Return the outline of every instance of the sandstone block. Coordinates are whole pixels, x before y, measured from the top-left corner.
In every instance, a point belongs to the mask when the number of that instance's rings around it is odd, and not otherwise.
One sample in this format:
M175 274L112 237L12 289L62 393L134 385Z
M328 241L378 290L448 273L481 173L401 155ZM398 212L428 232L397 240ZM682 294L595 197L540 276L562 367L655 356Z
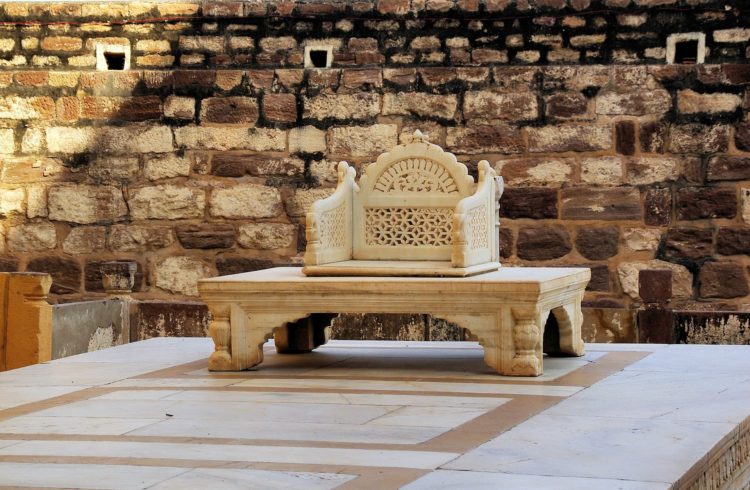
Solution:
M410 46L414 50L439 50L441 46L440 38L433 36L418 36L413 39Z
M390 149L397 144L397 126L393 124L377 124L370 126L341 126L331 128L328 133L328 146L330 155L347 157L375 156Z
M614 226L605 226L601 227L587 227L579 228L575 241L576 248L581 255L587 259L592 260L603 260L614 256L618 253L619 245L619 229Z
M194 51L212 53L222 53L224 50L224 38L221 36L179 36L179 47L181 51Z
M214 175L228 177L240 177L247 174L257 176L266 176L271 175L286 176L303 175L305 170L305 163L302 159L288 157L274 158L269 157L252 152L241 152L224 152L214 155L212 162L212 166L211 173Z
M630 250L637 251L642 251L646 250L653 251L657 249L661 238L661 231L657 229L643 228L625 228L623 238L624 236L625 244Z
M673 297L678 298L690 298L692 295L692 290L693 276L686 267L676 264L659 260L649 260L651 261L631 262L621 262L617 268L618 276L622 290L626 294L635 300L639 300L638 276L640 270L648 269L665 270L670 270L673 272L672 279L672 287Z
M713 36L715 42L720 43L736 43L747 42L750 38L750 29L746 28L732 28L730 29L722 29L714 31Z
M186 120L192 120L195 116L195 99L190 97L184 97L171 95L164 101L164 115L167 117Z
M378 93L362 92L353 94L322 94L310 98L306 97L303 98L304 110L302 117L320 120L331 119L341 120L358 119L366 119L375 117L380 114L381 97Z
M618 121L615 126L616 136L616 152L625 155L631 155L635 154L636 138L635 130L636 131L635 123L632 121Z
M675 197L675 206L678 219L688 220L714 218L734 218L737 212L737 203L736 192L734 188L718 187L694 187L679 189Z
M290 217L304 217L314 201L327 197L333 193L334 189L328 188L318 188L316 189L297 189L292 197L286 200L285 204L287 213Z
M68 154L94 152L115 153L165 153L173 151L172 134L169 128L164 126L148 126L135 125L123 127L100 128L84 127L80 128L64 127L54 127L46 128L46 138L49 151L53 153L64 153Z
M523 92L509 93L497 93L486 91L470 91L465 93L463 107L464 117L468 119L489 120L519 121L536 119L539 115L539 109L536 94Z
M55 112L55 105L54 101L51 97L41 96L32 97L10 96L0 97L0 119L22 120L37 119L53 119Z
M166 155L154 157L155 156L146 157L144 164L144 176L150 180L157 180L190 175L192 167L192 158L187 156L179 156L175 154L166 154Z
M44 131L40 128L29 128L24 132L21 144L21 149L22 153L41 153L45 142L44 139Z
M721 227L717 233L716 242L716 248L718 254L725 255L750 255L750 228L739 228Z
M629 159L627 162L627 173L626 182L632 185L645 185L659 182L672 181L677 180L682 174L682 159L664 156L655 158L645 157Z
M175 242L175 236L170 227L150 227L128 224L130 225L116 225L111 228L108 240L108 246L112 251L123 252L139 252L164 248L168 247Z
M449 150L466 154L491 153L516 154L524 151L525 147L520 129L503 124L496 125L483 125L464 128L448 127L446 138L446 145Z
M536 219L555 219L558 217L557 200L557 189L530 187L528 188L506 188L500 200L500 216L513 219L525 218Z
M311 161L309 167L310 175L320 184L336 184L338 180L337 171L338 162L326 160L319 161Z
M73 228L63 242L62 247L65 253L73 255L77 255L103 252L106 248L106 228L99 226L82 226Z
M98 157L89 163L87 172L91 178L95 180L97 183L119 181L127 181L136 177L139 171L139 162L137 157L132 157L119 156L115 157Z
M738 95L727 93L719 93L701 94L687 88L687 90L683 90L678 93L677 107L679 112L688 114L703 113L710 113L733 112L740 107L742 101Z
M222 256L216 259L216 265L218 272L221 276L253 271L265 269L274 267L274 263L270 260L266 259L254 259L243 257Z
M59 52L57 51L69 52L81 50L83 46L82 40L81 38L65 36L44 37L41 42L41 50Z
M0 154L11 154L15 152L15 148L14 133L13 129L0 129Z
M606 150L612 148L612 132L610 127L606 126L576 125L559 125L555 126L547 126L536 128L531 127L527 128L528 136L529 152L542 152L589 151Z
M746 122L737 124L735 130L735 144L738 149L742 151L750 152L750 122ZM748 101L750 101L750 95L747 95Z
M641 216L640 195L637 189L629 188L597 189L571 188L562 190L561 202L562 204L561 215L563 219L586 220L640 220Z
M296 95L288 93L280 93L278 94L266 94L263 99L263 112L266 119L275 122L295 122L297 119L297 108Z
M74 259L50 256L46 257L41 257L30 260L25 269L30 272L43 272L52 275L52 285L49 291L54 294L72 294L80 291L81 283L81 268L78 262Z
M670 138L669 151L673 153L713 153L724 152L728 149L729 135L729 127L724 125L706 126L699 124L672 125L669 132Z
M176 233L178 238L183 247L187 249L204 249L231 248L235 242L235 230L232 225L220 224L211 224L209 225L187 225L176 227Z
M582 35L572 36L569 41L570 45L574 47L586 47L598 45L604 43L606 39L606 34L594 34L592 35Z
M389 93L384 95L382 115L415 115L428 118L453 119L455 118L458 102L456 96L452 95L443 95L420 93L408 93L401 92L394 94Z
M289 132L289 153L314 153L326 151L326 135L325 131L318 129L313 126L304 126L292 128Z
M709 228L701 228L673 227L668 230L666 237L664 251L664 257L670 260L691 259L698 259L713 255L713 229Z
M341 83L347 88L354 89L365 87L372 87L381 88L383 85L383 78L382 71L378 69L344 69L341 79ZM322 84L329 87L337 85L337 79L334 72L329 82Z
M234 219L249 218L269 218L278 216L282 210L281 196L277 188L247 183L225 188L214 188L209 201L209 211L211 216Z
M19 214L23 215L24 211L25 197L25 193L23 188L10 189L4 188L0 190L0 218L6 218L12 214Z
M650 114L661 114L668 111L671 107L671 98L669 94L666 90L658 89L660 90L642 90L631 92L602 91L596 98L596 113L607 115L633 115L638 116Z
M593 185L610 186L617 186L622 183L623 173L623 163L621 157L596 157L594 158L587 158L581 159L581 182Z
M85 119L115 119L131 121L138 121L152 119L159 119L162 114L161 102L159 97L155 96L131 97L95 97L87 96L82 98L81 111L81 117Z
M516 245L517 249L516 255L520 258L526 260L549 260L559 258L568 254L572 249L571 241L568 232L564 227L557 225L549 226L532 226L520 228Z
M175 139L178 147L189 149L210 150L222 150L245 149L257 151L284 151L286 147L286 133L282 130L262 128L237 128L187 126L174 129Z
M742 265L734 262L707 262L701 268L699 275L699 293L702 298L734 298L747 296L750 292L746 274Z
M112 186L78 185L59 185L50 187L48 193L48 215L50 220L63 221L80 224L109 223L123 219L127 214L128 210L122 195L122 191L118 187Z
M253 124L257 121L259 113L256 99L251 97L211 97L201 101L201 106L200 119L202 123L231 124Z
M667 188L648 189L644 196L644 223L653 226L663 226L667 225L671 222L672 194L671 190Z
M640 141L641 151L645 153L663 153L666 145L668 128L666 124L658 121L645 121L640 124Z
M210 267L203 261L197 258L182 256L168 257L156 263L153 268L154 283L157 287L173 293L191 296L198 296L197 281L215 275Z
M135 50L139 52L154 53L161 53L170 52L171 48L170 44L168 40L163 39L161 40L141 40L137 41L135 46Z
M707 177L709 181L736 180L750 180L750 157L728 156L718 156L710 158L707 171Z
M739 191L741 192L742 206L742 217L744 222L750 225L750 188L743 188Z
M8 250L15 253L37 252L55 249L57 242L57 237L55 227L50 223L41 223L37 224L29 224L11 227L8 232L7 237L7 242Z
M262 51L269 52L273 52L291 50L297 48L297 42L293 37L289 36L283 37L268 37L261 39L259 44Z
M27 193L27 218L46 217L48 213L47 204L47 196L46 187L42 185L31 185L26 187Z
M259 249L281 249L289 247L293 244L296 236L297 226L294 224L276 223L254 223L243 225L239 229L238 243L244 248Z
M545 100L546 110L547 116L554 118L565 119L574 118L587 115L588 109L588 100L584 95L579 92L562 92L548 96Z
M508 56L507 51L501 50L482 48L471 50L471 58L474 63L485 65L495 63L508 63Z
M150 219L162 219L167 220L203 217L205 206L205 191L201 189L171 185L160 185L139 188L133 190L128 201L132 217L137 220Z
M571 181L575 166L575 160L571 158L552 158L524 157L522 158L511 158L497 161L494 166L495 171L504 178L506 184L512 186L553 186L558 187Z

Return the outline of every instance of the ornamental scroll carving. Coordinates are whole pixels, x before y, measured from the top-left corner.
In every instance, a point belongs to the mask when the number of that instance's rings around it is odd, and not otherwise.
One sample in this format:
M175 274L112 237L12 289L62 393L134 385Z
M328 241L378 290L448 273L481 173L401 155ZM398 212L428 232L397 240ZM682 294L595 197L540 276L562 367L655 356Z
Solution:
M438 162L422 158L412 158L399 161L392 165L380 175L374 186L374 191L383 193L398 192L425 192L451 194L459 194L455 181L448 171Z

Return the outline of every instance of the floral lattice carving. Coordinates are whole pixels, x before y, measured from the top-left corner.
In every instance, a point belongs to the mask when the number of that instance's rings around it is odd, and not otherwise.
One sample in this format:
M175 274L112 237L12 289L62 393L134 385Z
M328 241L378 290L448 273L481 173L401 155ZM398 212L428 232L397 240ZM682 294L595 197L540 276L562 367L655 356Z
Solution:
M327 237L326 243L331 248L336 248L345 246L346 242L346 226L345 222L347 209L343 205L329 211L323 213L320 218L320 235Z
M367 208L365 212L365 228L366 232L365 241L368 246L447 246L451 245L453 221L453 209L447 208Z
M470 241L469 245L471 249L476 249L489 248L489 244L488 239L489 235L487 213L486 205L481 205L470 210L467 214Z
M390 166L379 177L374 187L375 191L384 193L393 192L429 192L451 194L457 194L458 190L455 181L449 172L439 163L428 159L414 158L399 161Z

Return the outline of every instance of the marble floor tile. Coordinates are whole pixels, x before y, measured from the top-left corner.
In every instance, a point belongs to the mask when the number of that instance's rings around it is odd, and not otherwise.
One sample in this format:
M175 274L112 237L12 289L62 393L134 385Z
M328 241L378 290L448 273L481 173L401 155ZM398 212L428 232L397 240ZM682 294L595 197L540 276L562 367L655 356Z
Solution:
M219 387L223 387L235 385L243 380L244 377L236 379L216 378L209 378L205 379L181 377L171 378L146 378L126 379L108 384L107 388L134 387L154 388L165 387L188 388ZM246 376L248 373L242 373Z
M0 462L0 486L74 488L104 490L129 490L144 489L165 480L190 471L186 468L177 468L146 466L113 465L61 464Z
M233 490L262 489L271 490L275 489L284 490L325 490L335 488L350 480L355 479L356 475L325 473L268 471L244 469L205 469L201 468L184 473L151 487L154 490Z
M61 386L3 386L0 390L0 410L4 410L10 408L26 404L40 401L78 391L81 387Z
M747 346L739 345L696 345L674 344L658 350L645 358L626 368L626 370L643 371L703 372L709 372L715 374L747 374L748 355Z
M333 420L315 423L254 421L235 416L231 419L213 420L184 420L171 418L133 431L127 435L159 437L189 437L289 441L300 441L373 444L417 444L427 441L444 433L448 429L432 427L411 427L345 424Z
M399 408L387 414L372 420L367 423L367 425L401 426L416 427L436 427L450 429L458 426L486 413L487 410L452 407L441 407L437 406L427 407L413 407L412 406Z
M548 490L666 490L670 487L666 483L590 478L528 475L520 474L477 472L439 470L430 473L403 487L403 490L461 490L465 489L480 490L519 489Z
M97 457L171 459L207 461L225 461L306 464L326 464L335 465L344 463L353 466L410 468L423 469L434 469L456 458L458 454L448 452L325 448L317 447L262 446L240 445L193 444L97 441L27 441L0 449L0 455L35 456L48 456L61 455L81 457Z
M157 400L162 399L181 393L181 390L160 390L156 389L152 390L121 390L115 391L99 396L91 398L91 400Z
M23 434L74 434L97 435L121 435L131 431L157 423L163 419L156 418L152 419L134 418L92 417L53 417L26 415L0 421L0 433Z
M669 420L633 419L584 416L561 416L542 413L447 464L443 469L498 472L568 477L618 479L672 483L680 477L722 437L734 428L736 424L675 421Z

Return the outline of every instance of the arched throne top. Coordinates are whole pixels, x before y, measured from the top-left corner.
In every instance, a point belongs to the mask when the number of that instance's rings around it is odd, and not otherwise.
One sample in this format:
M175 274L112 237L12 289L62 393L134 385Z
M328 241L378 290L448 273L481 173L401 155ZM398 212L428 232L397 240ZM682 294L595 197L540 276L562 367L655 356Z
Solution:
M427 141L427 137L417 130L408 144L399 145L380 155L375 163L368 166L358 185L354 181L356 172L345 162L340 162L338 168L338 186L331 196L313 203L307 215L307 243L304 272L308 275L411 275L464 276L497 269L499 265L498 229L499 225L497 204L503 188L502 181L486 161L479 162L479 179L475 184L465 165L457 161L454 155Z

